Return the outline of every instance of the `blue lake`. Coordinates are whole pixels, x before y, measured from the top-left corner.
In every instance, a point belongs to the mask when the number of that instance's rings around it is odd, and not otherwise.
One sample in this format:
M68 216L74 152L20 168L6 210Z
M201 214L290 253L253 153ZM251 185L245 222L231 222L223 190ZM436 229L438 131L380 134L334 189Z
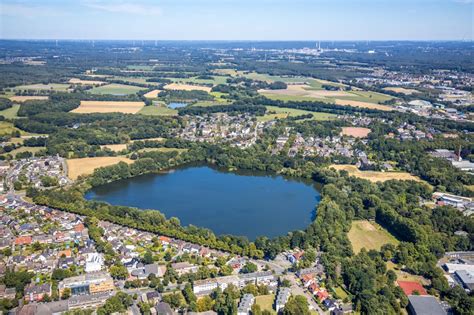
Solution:
M209 228L218 235L227 234L245 236L252 240L259 236L273 237L283 235L290 231L306 228L310 224L315 213L315 208L320 199L320 194L313 183L284 178L280 176L264 176L258 173L241 173L225 172L206 166L189 166L161 174L149 174L100 186L86 193L86 199L104 201L114 205L122 205L131 206L143 209L156 209L165 214L167 218L176 217L180 219L182 225L192 225Z
M168 104L168 107L174 109L185 107L189 104L185 103L181 103L173 102Z

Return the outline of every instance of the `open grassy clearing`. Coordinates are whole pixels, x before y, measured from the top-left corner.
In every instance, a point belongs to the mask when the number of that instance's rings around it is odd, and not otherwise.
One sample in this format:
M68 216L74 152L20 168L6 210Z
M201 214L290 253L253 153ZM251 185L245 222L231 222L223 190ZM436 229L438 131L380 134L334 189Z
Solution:
M115 101L81 101L80 106L70 112L77 113L109 113L113 112L128 113L134 114L138 112L146 105L142 102L137 102Z
M137 92L146 89L140 87L122 84L107 84L109 85L104 85L99 87L95 87L92 89L87 91L90 93L93 94L103 95L107 94L116 95L128 95L137 93Z
M14 156L19 153L28 152L30 152L34 154L46 148L44 147L31 147L24 146L17 148L5 154L9 154L13 156Z
M391 91L397 93L399 93L407 95L411 95L415 93L420 93L419 91L414 89L410 89L399 87L387 87L383 89L389 91Z
M141 84L154 85L158 85L161 83L155 82L149 82L146 80L151 78L149 77L135 77L119 76L115 76L109 79L115 80L119 80L127 82L134 84Z
M173 109L169 108L164 104L160 102L153 102L153 105L143 107L143 108L137 113L142 115L159 116L174 116L178 114L178 110Z
M48 100L49 97L47 96L13 96L8 98L14 102L20 103L31 100Z
M330 167L339 171L343 170L348 172L350 176L353 176L371 181L372 182L383 182L389 180L408 180L421 181L421 179L408 173L404 172L390 172L368 171L360 171L356 166L352 165L331 165Z
M417 282L423 285L427 285L431 284L429 280L421 276L415 275L413 275L401 270L397 266L397 265L390 261L389 260L386 264L388 270L392 270L396 273L397 277L397 280L402 281L412 281Z
M336 287L334 287L333 290L336 294L338 298L344 300L347 296L348 298L348 294L342 287L338 286Z
M0 111L0 116L4 116L7 119L13 119L18 118L17 114L20 107L20 105L16 104L15 104L10 108L9 108Z
M347 136L349 136L357 138L366 138L371 131L369 128L355 127L343 127L342 130L341 134Z
M271 295L265 295L257 296L255 299L255 303L259 305L262 311L265 310L269 311L273 314L277 314L276 313L273 307L273 306L275 299L275 295L273 294L269 294Z
M125 157L93 157L91 158L67 159L68 173L68 177L74 180L83 175L91 175L96 168L108 166L116 164L120 162L133 163L133 161Z
M115 152L119 152L123 150L127 149L127 144L108 144L106 145L101 145L102 150L103 149L106 148L111 150Z
M288 108L284 108L272 106L266 106L267 110L266 114L263 116L258 116L257 119L259 121L269 121L275 119L283 119L289 117L293 117L302 115L313 114L312 120L331 120L336 118L336 115L331 114L327 113L313 112L304 110Z
M10 135L12 133L18 131L20 131L21 134L25 134L26 133L17 128L11 123L6 121L0 121L0 136Z
M13 90L38 90L42 91L46 90L63 91L67 91L71 85L67 84L49 83L51 84L38 84L22 85L14 87Z
M369 250L373 249L380 250L381 246L388 243L391 244L396 245L400 242L392 235L375 222L370 222L366 220L357 220L352 222L351 228L348 234L348 237L352 245L354 252L357 253L363 248Z
M204 91L208 93L211 92L211 88L210 87L195 85L187 84L183 84L173 83L165 86L164 85L164 89L169 90L176 90L191 91L195 90Z

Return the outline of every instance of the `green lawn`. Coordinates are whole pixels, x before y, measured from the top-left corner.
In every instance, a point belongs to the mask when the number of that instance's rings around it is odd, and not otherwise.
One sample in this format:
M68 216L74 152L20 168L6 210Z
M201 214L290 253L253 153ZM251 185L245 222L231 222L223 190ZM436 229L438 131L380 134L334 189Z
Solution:
M262 311L264 310L268 310L269 311L273 314L277 314L276 313L274 309L273 306L275 299L275 295L273 294L269 294L271 295L267 295L257 296L256 298L256 302L254 302L260 306Z
M145 90L145 88L121 84L111 84L98 87L96 87L92 88L94 89L88 90L89 93L102 95L106 94L119 95L128 95L137 93L138 91Z
M351 228L348 234L348 237L352 245L354 252L357 253L363 248L370 249L380 250L381 246L388 243L390 244L397 245L399 242L395 237L386 230L376 223L365 220L357 220L352 222Z
M141 109L137 114L147 115L154 116L174 116L178 114L178 110L172 109L161 103L155 102L154 103L154 104L150 106L146 106Z
M0 111L0 116L4 116L7 119L11 119L18 118L17 114L20 107L20 105L18 104L14 104L12 107L4 110Z
M256 117L260 121L267 121L275 119L283 119L289 116L291 117L309 114L313 114L312 120L322 121L323 120L331 120L336 118L336 115L327 113L315 112L297 109L288 108L284 108L272 106L266 106L268 112L263 116Z
M16 90L48 90L61 91L65 91L69 88L70 84L64 84L53 83L49 84L37 84L23 85L17 86L12 89Z
M280 100L285 102L294 101L305 101L312 102L319 101L329 103L333 103L334 101L329 99L317 98L307 96L291 95L280 95L276 94L260 93L269 99L274 100Z
M333 290L337 296L338 298L344 300L347 296L348 298L348 293L341 287L338 286L338 287L333 288Z

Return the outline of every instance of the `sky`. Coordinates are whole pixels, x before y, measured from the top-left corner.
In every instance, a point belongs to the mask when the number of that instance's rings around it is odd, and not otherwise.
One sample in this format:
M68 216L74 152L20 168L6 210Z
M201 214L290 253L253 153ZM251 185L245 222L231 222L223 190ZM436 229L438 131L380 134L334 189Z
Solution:
M474 31L473 23L474 7L474 0L0 0L0 39L115 39L172 40L472 40Z

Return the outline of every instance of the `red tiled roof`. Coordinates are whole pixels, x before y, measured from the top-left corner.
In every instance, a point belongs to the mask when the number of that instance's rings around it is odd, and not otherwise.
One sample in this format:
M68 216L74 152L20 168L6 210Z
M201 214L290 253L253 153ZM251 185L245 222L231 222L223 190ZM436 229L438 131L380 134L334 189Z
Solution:
M31 244L32 240L32 237L30 236L18 236L15 241L15 245L20 245Z
M412 281L397 281L398 285L399 285L406 295L411 295L416 291L421 295L428 295L426 291L420 283Z

